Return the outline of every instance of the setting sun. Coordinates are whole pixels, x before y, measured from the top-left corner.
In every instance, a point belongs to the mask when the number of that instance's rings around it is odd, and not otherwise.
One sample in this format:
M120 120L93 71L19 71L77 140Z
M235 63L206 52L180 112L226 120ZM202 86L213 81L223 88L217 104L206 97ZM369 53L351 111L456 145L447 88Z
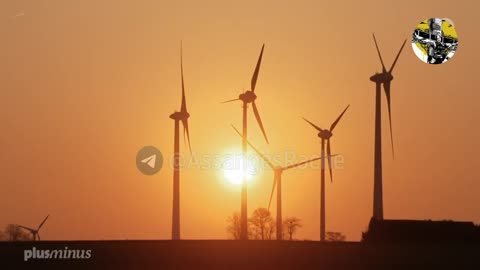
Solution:
M247 158L245 159L241 154L238 154L227 157L223 163L222 168L224 177L228 180L231 184L238 185L242 184L245 173L246 175L246 180L249 182L257 172L252 160ZM244 168L244 163L246 159L246 168Z

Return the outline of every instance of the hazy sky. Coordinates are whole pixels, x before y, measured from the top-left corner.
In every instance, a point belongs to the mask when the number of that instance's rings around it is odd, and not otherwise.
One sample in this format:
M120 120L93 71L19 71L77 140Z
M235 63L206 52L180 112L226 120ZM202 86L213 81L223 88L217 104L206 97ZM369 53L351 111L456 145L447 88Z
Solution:
M47 213L52 215L42 231L42 239L168 239L171 232L172 169L167 163L156 176L144 176L135 167L135 154L144 145L156 145L169 160L173 147L173 122L168 116L180 107L180 79L179 44L183 39L185 80L190 118L192 147L197 157L238 152L241 140L230 127L230 122L241 128L241 107L240 103L220 104L222 100L234 98L244 89L248 89L262 43L266 46L257 86L258 106L271 144L265 143L251 111L249 115L249 139L268 154L318 155L321 151L315 131L302 120L302 115L327 128L348 103L351 107L337 127L332 138L333 151L343 155L344 167L334 171L334 183L327 182L327 231L342 231L352 240L358 240L372 213L373 185L374 85L368 78L381 68L370 33L375 32L386 64L390 66L403 40L409 39L394 72L395 79L392 83L392 111L396 156L392 159L386 118L383 119L384 169L384 209L386 218L470 220L480 224L480 174L478 170L480 99L478 70L480 34L476 20L479 4L474 1L269 1L107 1L1 0L0 5L0 124L0 228L11 222L35 227ZM181 172L181 237L190 239L225 238L226 217L240 208L240 187L229 183L220 169L206 169L190 166ZM283 177L284 216L297 216L304 222L297 239L319 239L319 205L320 173L318 169L287 171ZM430 17L447 17L453 20L459 36L458 53L444 65L427 65L415 57L410 44L411 33L419 22ZM253 178L249 190L249 211L267 204L272 182L272 170L263 170Z

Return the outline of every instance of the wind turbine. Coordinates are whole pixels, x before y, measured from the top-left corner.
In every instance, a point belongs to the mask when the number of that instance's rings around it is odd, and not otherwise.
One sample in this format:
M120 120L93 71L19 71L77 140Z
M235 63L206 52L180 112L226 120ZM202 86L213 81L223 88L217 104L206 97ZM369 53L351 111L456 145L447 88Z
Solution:
M181 108L179 112L176 111L169 117L175 121L174 136L174 162L173 185L173 199L172 222L172 240L180 240L180 177L179 154L179 125L181 120L184 130L184 135L188 141L188 145L191 154L190 136L189 135L188 119L190 115L187 111L185 93L184 79L183 72L183 66L182 45L180 52L181 68L182 92Z
M382 64L382 73L376 73L369 79L376 84L375 131L375 141L374 164L374 188L373 211L373 217L378 220L383 220L383 198L382 175L382 150L381 127L381 85L383 84L386 97L389 116L390 131L392 150L392 154L394 157L394 148L392 127L391 114L391 96L390 91L391 82L394 78L392 74L394 68L406 42L406 39L403 43L392 65L387 72L374 34L372 34L381 64Z
M276 240L282 240L282 220L283 222L282 215L282 175L284 171L306 164L323 158L321 157L312 159L287 166L283 166L275 165L264 155L252 144L247 140L248 145L269 165L274 172L274 178L273 185L270 197L268 207L269 211L275 189L277 185L277 201L276 205L277 209L276 218ZM241 136L242 136L240 132L232 125L233 129Z
M331 181L333 181L332 169L331 164L331 149L330 138L332 137L333 133L332 133L334 129L342 117L349 107L351 105L348 105L335 121L331 125L329 130L321 128L304 118L303 119L316 129L319 132L317 136L321 138L321 158L322 156L321 165L321 196L320 219L320 240L325 242L325 159L322 158L325 157L325 143L327 143L327 158L329 167L330 177Z
M254 114L263 134L266 141L268 144L268 139L261 120L255 101L257 97L255 93L255 88L262 59L265 44L263 44L259 58L254 72L251 81L251 90L248 90L241 94L236 99L228 100L222 103L238 101L242 101L243 105L242 107L243 111L242 140L242 146L243 158L245 158L247 154L247 110L248 104L252 104ZM244 172L244 177L242 185L241 198L241 211L240 234L240 240L248 240L247 205L247 186L246 175ZM243 162L244 166L246 166L246 162Z
M32 234L33 241L40 240L41 240L40 237L39 231L46 221L48 219L49 215L48 214L42 222L41 222L37 228L38 229L35 229L19 225L16 225L19 227L24 229L28 231Z

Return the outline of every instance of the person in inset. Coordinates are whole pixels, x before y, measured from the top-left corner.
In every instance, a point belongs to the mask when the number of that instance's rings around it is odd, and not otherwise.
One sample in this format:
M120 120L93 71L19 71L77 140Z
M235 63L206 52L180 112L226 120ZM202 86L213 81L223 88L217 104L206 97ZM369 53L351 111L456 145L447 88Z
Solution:
M428 53L427 62L431 64L438 64L443 63L446 57L446 46L443 42L442 28L442 24L444 20L437 18L429 19L430 34L434 36L434 38L423 41L428 45Z
M436 35L436 39L434 40L426 40L425 42L427 43L428 47L428 57L427 59L428 63L433 64L438 64L443 63L444 59L445 61L446 54L444 53L446 48L445 44L442 41L442 36L440 35Z

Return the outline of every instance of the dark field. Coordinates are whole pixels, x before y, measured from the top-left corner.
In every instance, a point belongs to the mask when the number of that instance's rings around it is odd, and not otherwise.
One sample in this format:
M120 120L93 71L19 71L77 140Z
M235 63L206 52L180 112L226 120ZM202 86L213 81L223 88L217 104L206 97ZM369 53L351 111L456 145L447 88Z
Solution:
M476 244L441 245L385 244L368 244L356 242L334 243L322 243L311 241L235 241L221 240L143 241L131 240L127 241L53 241L31 242L0 242L0 269L22 269L26 268L59 269L389 269L480 269L480 245ZM91 250L91 259L30 259L24 262L24 250L32 250L32 246L37 249L46 249L73 250L80 249Z

